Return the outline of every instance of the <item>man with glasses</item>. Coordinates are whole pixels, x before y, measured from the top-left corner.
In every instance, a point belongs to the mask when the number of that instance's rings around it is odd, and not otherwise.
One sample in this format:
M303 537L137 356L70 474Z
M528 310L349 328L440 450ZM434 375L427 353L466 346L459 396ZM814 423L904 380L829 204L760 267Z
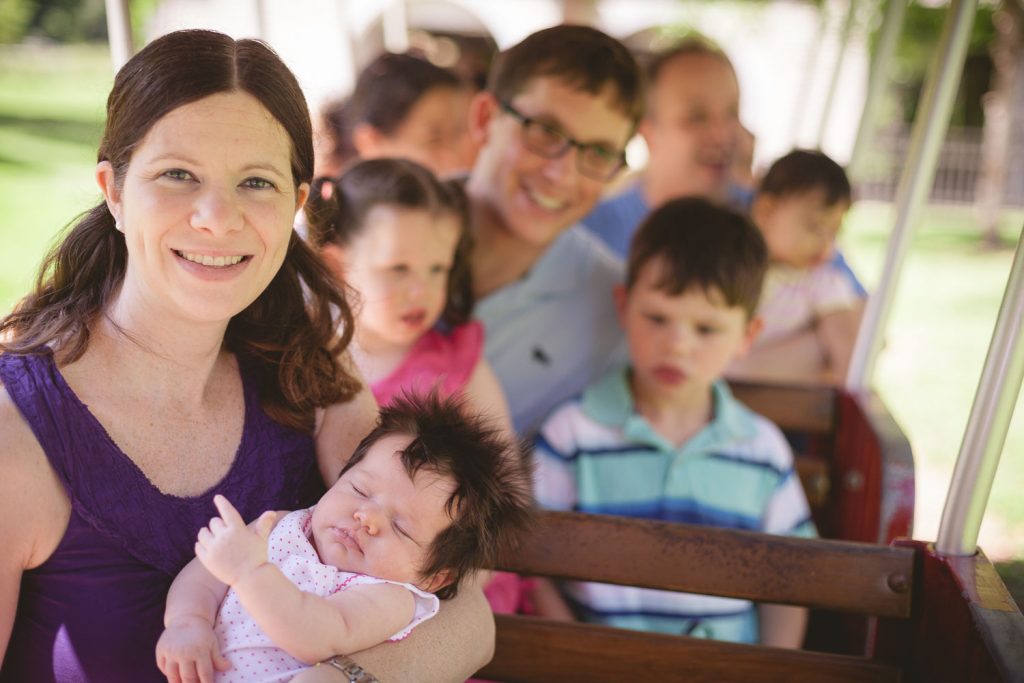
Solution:
M481 149L466 185L472 212L474 246L471 264L478 316L487 328L485 353L506 392L516 429L521 436L531 437L541 422L560 402L577 394L586 383L600 375L624 349L612 299L613 286L621 279L621 263L594 237L575 224L595 206L606 183L624 168L624 148L634 131L642 109L640 75L635 60L621 43L593 28L563 25L539 31L499 55L490 73L487 90L477 95L470 108L470 129Z

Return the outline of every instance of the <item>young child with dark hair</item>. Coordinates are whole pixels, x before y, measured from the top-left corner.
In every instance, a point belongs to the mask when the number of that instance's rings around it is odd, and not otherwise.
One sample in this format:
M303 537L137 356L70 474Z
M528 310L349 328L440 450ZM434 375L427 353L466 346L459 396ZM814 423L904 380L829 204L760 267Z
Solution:
M758 313L763 321L763 329L747 357L730 368L729 376L756 379L844 382L863 308L863 298L846 270L834 258L836 236L852 200L851 186L842 167L819 151L796 150L776 161L766 173L752 208L752 218L765 237L771 260Z
M464 579L511 549L531 519L530 473L523 456L483 417L468 417L461 402L432 395L398 397L382 410L378 425L360 444L335 483L313 508L287 513L266 512L249 526L222 495L214 499L219 514L199 533L195 558L178 576L168 594L164 630L157 647L158 666L165 675L186 678L217 670L216 681L284 682L311 664L336 655L355 652L382 642L400 640L439 610L439 600L454 597ZM197 613L186 606L197 604L196 593L205 596L204 609Z
M700 198L672 199L650 215L633 238L624 285L615 290L615 301L628 341L631 362L585 388L581 397L565 404L545 422L535 443L535 491L539 503L547 508L648 518L790 535L813 536L815 531L788 444L775 424L747 409L733 397L721 375L732 360L746 352L761 326L754 314L767 264L765 241L745 217ZM744 600L572 581L562 586L564 598L579 618L613 626L790 647L801 645L806 617L802 608L755 604ZM536 590L539 611L558 613L560 596L551 584L543 584Z
M323 139L322 152L318 159L317 175L337 176L347 166L359 159L393 157L411 159L442 175L466 172L472 166L475 150L468 134L468 105L473 92L455 73L413 54L383 53L368 64L359 75L350 97L329 102L322 110L319 123Z

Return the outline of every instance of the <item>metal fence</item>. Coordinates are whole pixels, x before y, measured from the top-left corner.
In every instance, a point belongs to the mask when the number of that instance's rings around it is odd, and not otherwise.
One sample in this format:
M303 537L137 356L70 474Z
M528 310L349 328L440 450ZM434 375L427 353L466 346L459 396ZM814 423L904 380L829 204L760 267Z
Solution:
M929 201L940 203L970 204L976 202L976 192L982 166L982 129L975 127L966 128L951 127L942 146ZM892 200L909 150L910 142L910 129L905 127L891 127L880 131L875 135L873 144L867 152L862 170L857 181L857 197L867 199ZM1005 206L1024 207L1024 136L1016 136L1009 157L1009 166L1001 204Z

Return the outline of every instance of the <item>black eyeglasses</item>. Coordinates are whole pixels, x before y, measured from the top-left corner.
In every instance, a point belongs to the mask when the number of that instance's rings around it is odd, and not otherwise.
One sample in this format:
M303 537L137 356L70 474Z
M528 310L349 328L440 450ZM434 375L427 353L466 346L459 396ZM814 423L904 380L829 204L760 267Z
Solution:
M581 174L598 181L604 182L613 178L626 164L624 151L611 149L598 144L590 144L582 143L570 137L556 127L542 122L521 113L506 101L499 101L501 108L519 121L522 129L522 140L524 147L530 151L548 159L555 159L561 157L571 148L577 148L576 160L577 168Z

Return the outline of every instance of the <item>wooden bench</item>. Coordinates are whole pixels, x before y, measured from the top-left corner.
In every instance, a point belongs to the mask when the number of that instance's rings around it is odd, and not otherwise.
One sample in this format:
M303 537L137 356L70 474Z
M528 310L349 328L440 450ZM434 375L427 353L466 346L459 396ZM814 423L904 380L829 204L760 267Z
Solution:
M911 536L915 492L913 460L909 442L878 396L874 393L854 394L833 387L732 383L735 396L753 410L773 421L803 447L795 450L795 465L808 498L814 518L822 537L886 544L897 538Z
M784 538L739 531L635 519L545 511L540 524L514 558L507 558L499 568L522 573L703 593L867 615L878 621L868 657L788 650L622 630L580 623L562 623L522 616L498 615L496 657L478 675L487 679L523 683L561 681L613 682L636 681L941 681L1024 680L1024 619L983 555L953 561L936 559L926 544L910 541L891 547L837 541Z

